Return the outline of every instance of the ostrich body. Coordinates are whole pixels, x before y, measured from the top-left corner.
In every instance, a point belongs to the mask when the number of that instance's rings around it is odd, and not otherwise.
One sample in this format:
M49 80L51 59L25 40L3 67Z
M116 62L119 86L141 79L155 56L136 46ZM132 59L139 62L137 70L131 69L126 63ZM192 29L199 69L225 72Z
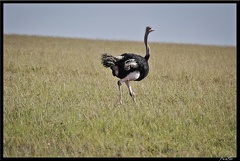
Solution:
M150 48L148 44L148 34L153 31L154 31L151 27L147 26L145 32L144 41L146 49L146 54L143 58L142 56L131 53L125 53L119 56L115 57L109 54L102 54L102 58L101 58L103 66L107 68L110 67L112 71L113 76L120 78L120 79L117 84L118 84L119 94L119 101L121 105L122 103L122 98L121 85L125 82L129 90L130 95L133 99L136 104L136 102L135 95L130 84L130 81L140 81L145 78L148 74L149 71L148 60L150 56Z

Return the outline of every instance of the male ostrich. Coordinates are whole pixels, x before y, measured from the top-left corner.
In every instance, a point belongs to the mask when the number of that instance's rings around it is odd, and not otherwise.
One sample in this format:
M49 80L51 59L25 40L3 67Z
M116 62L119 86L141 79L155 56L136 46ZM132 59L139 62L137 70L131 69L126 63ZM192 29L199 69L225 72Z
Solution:
M121 85L125 82L129 90L129 93L135 103L136 103L135 95L130 84L130 81L140 81L145 78L148 74L149 71L148 60L150 56L150 48L148 44L148 34L153 31L154 31L152 27L147 26L145 32L144 41L146 49L146 53L145 57L131 53L125 53L119 56L115 57L109 54L102 54L101 60L104 67L108 68L109 67L111 68L113 76L120 78L121 79L117 82L119 91L119 103L122 104L122 98Z

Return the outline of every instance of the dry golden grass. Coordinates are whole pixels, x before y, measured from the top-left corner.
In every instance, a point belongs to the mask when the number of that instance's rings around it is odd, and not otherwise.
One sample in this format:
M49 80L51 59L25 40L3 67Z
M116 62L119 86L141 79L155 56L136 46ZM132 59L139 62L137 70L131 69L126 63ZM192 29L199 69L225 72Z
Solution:
M10 35L4 35L4 92L3 147L4 157L57 157L84 157L88 156L99 157L130 157L134 156L145 157L193 157L236 157L236 47L194 45L186 44L150 43L152 53L149 61L150 69L149 75L140 82L132 82L132 86L137 96L138 108L128 94L127 87L123 85L123 105L117 105L118 94L117 79L112 76L110 70L103 67L100 60L101 54L106 52L115 55L119 55L126 52L131 52L144 55L144 42L110 41L30 36Z

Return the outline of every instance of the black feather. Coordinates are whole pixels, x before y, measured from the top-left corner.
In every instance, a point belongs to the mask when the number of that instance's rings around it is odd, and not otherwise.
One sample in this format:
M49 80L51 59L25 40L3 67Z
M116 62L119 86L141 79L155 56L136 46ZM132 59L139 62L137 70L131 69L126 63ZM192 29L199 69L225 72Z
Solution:
M116 61L116 58L109 54L105 53L103 54L102 55L101 62L103 65L103 66L107 68L110 67L114 66Z
M107 68L110 67L112 70L113 75L121 79L125 77L130 73L135 71L139 71L140 73L140 77L135 81L139 81L145 78L148 74L149 70L148 61L143 57L142 56L131 53L126 53L122 54L123 58L119 60L117 59L113 56L105 53L106 54L102 54L102 58L101 58L103 66ZM134 59L138 66L137 68L130 68L130 70L125 70L124 67L125 63L131 59ZM118 68L118 74L116 75L114 69Z

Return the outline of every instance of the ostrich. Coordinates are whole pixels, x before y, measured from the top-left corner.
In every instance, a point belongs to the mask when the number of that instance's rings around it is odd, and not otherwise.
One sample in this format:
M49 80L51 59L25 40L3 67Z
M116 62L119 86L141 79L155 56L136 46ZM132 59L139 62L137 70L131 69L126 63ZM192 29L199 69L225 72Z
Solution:
M130 81L140 81L145 78L148 74L149 71L148 60L150 56L150 48L148 44L148 36L150 32L154 31L155 30L151 27L147 26L145 32L144 41L146 49L146 53L145 57L131 53L125 53L119 56L115 57L111 55L106 53L102 54L101 60L104 67L108 68L110 67L112 71L113 76L120 78L117 83L118 84L119 94L119 103L122 104L122 96L121 85L125 82L128 88L129 92L129 93L136 105L136 100L135 95L130 84Z

